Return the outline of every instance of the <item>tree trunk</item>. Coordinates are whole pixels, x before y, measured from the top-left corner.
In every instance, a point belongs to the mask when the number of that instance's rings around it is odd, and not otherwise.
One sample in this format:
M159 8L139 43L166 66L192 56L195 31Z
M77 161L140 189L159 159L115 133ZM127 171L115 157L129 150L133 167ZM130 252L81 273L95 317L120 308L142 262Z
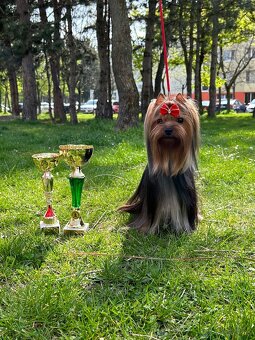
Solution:
M201 0L198 0L196 6L197 6L196 11L197 20L196 27L197 25L196 42L196 50L195 71L195 99L197 102L199 106L199 111L201 115L203 112L202 100L201 83L201 68L203 63L204 57L205 52L203 47L204 43L204 32L201 23L202 19L201 17L202 5Z
M230 110L230 102L231 90L231 86L229 86L226 82L225 85L226 92L227 104L227 111L229 114Z
M125 0L109 0L112 23L112 48L113 52L112 54L113 70L119 95L119 112L117 126L120 129L124 129L132 126L137 125L139 117L139 96L132 71L132 49L128 14Z
M69 95L70 109L70 113L71 123L73 124L77 124L78 122L76 110L76 97L75 93L76 83L76 48L72 31L72 8L71 1L69 0L66 6L66 15L68 27L67 39L69 51L69 60L70 58L69 67Z
M37 110L39 116L41 113L41 94L39 82L38 81L36 82L37 88Z
M16 70L11 66L9 66L8 69L8 75L10 88L11 98L11 108L12 114L18 117L20 113L19 110L19 103L18 88L17 81Z
M63 96L60 87L60 59L59 52L53 49L50 58L50 63L53 85L54 110L55 119L58 119L62 122L66 122L66 115L64 109L63 100ZM61 40L60 33L60 27L62 7L62 2L57 0L52 0L53 5L54 17L54 42L53 40L54 47L59 45Z
M189 51L188 56L186 69L187 75L187 96L192 97L192 79L193 65L194 45L194 39L193 35L194 31L195 11L193 9L195 5L196 1L192 0L191 7L192 5L192 8L190 12L190 23L189 42Z
M77 111L80 112L81 100L82 100L81 87L81 83L80 80L76 86L78 93L78 106Z
M49 115L51 119L52 122L55 123L55 120L52 114L52 105L51 88L51 82L49 66L48 56L46 51L44 49L45 61L45 67L47 79L48 86L48 90L47 94L49 106Z
M11 57L6 64L7 71L9 82L10 91L11 97L11 111L13 115L19 117L20 113L19 106L19 97L17 79L17 73L16 71L17 67L13 53L11 43L9 37L5 37L4 42L7 47L11 52ZM1 105L1 100L0 103Z
M184 27L185 23L183 19L183 18L187 12L187 8L186 10L184 6L186 6L185 2L181 2L180 10L179 15L179 32L180 42L183 50L186 70L186 78L187 96L191 97L192 95L192 71L194 48L194 36L193 38L194 28L195 13L194 9L196 1L192 0L191 4L191 8L189 12L189 20L188 25L186 24L188 26L188 33L186 37L185 36L187 29L187 27Z
M10 107L9 103L9 99L8 86L6 82L5 84L5 89L4 104L4 112L6 115L7 111L7 107Z
M25 34L24 36L26 51L22 58L22 63L23 85L23 94L24 98L23 105L23 115L24 119L29 120L37 120L37 104L36 83L35 72L32 51L32 33L31 29L30 20L29 5L27 0L16 0L17 10L19 17L20 22Z
M161 91L161 86L163 74L164 68L164 56L163 49L160 55L160 58L157 70L155 79L154 94L154 98L158 98L157 97Z
M218 47L219 25L219 16L218 12L219 4L219 0L213 0L212 3L213 3L212 28L212 40L211 57L210 76L210 80L209 93L210 103L208 109L208 117L213 118L216 116L216 86L217 64L217 59L218 55L217 53Z
M110 42L110 35L109 37L110 29L110 23L109 21L110 17L109 12L109 4L107 0L97 0L97 20L96 24L97 32L98 52L100 65L99 86L99 90L97 106L96 111L96 117L99 117L112 119L113 115L111 100L111 85L110 62L109 48Z
M60 40L59 29L59 23L61 19L61 8L58 4L56 0L53 0L54 12L54 44L53 44L50 36L46 33L45 37L47 44L49 57L49 61L53 85L53 90L54 112L54 119L59 120L62 122L66 122L66 116L64 110L62 93L60 88L59 73L59 57L56 51L54 46L58 45ZM38 0L39 6L40 16L42 27L46 31L48 22L46 12L46 5L44 0Z
M154 35L154 29L156 17L155 12L157 0L149 0L149 10L146 27L145 46L143 58L142 81L141 105L142 117L144 119L150 102L153 96L152 87L152 54Z

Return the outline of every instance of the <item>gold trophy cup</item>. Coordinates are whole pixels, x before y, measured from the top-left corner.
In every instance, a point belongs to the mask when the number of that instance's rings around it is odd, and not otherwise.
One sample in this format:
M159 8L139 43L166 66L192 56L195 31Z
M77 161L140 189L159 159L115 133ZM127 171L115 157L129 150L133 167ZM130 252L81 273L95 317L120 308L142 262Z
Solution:
M46 198L47 210L45 213L42 221L40 221L40 228L45 231L60 232L60 226L59 221L56 216L53 210L52 205L53 181L53 176L50 172L57 166L60 154L56 153L40 153L32 155L33 160L35 164L43 173L42 179L44 192Z
M72 199L72 208L71 219L63 229L64 234L71 234L73 233L78 234L82 234L87 231L89 227L89 223L84 223L80 213L81 198L85 176L80 168L91 158L93 151L93 146L87 145L76 145L70 144L68 145L60 145L59 147L61 155L66 163L71 167L72 171L69 176L69 180L71 189Z

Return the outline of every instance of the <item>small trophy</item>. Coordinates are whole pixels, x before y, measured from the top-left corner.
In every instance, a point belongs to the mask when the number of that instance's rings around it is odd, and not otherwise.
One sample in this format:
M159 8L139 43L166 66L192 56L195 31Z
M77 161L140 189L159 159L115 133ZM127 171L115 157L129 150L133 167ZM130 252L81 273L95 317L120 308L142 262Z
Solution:
M93 150L93 146L85 145L60 145L59 147L61 155L66 163L71 167L72 171L69 176L69 180L71 189L72 199L72 208L71 219L63 229L64 234L74 233L81 234L87 231L89 227L89 223L84 223L80 214L81 197L84 181L85 176L81 170L81 166L85 164L89 160L92 155Z
M60 155L57 153L41 153L32 155L33 160L35 164L38 168L44 172L42 178L44 192L46 199L47 206L47 210L44 216L42 221L40 221L40 228L45 231L60 232L60 226L59 221L56 216L53 210L52 205L53 181L53 176L50 172L57 166L59 157Z

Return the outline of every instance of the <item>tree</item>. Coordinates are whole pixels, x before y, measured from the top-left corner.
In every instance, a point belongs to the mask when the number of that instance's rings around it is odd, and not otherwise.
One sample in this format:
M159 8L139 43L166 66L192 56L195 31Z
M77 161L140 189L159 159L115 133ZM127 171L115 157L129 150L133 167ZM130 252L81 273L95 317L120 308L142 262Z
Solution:
M52 0L53 9L54 17L54 24L53 41L51 45L50 56L49 60L50 62L51 71L53 86L54 110L54 115L55 119L59 120L62 122L66 122L66 117L64 109L63 100L63 95L60 86L60 52L62 48L62 43L60 35L60 27L62 8L62 1Z
M212 0L212 39L211 54L210 75L210 80L209 93L210 103L208 109L208 117L212 117L211 118L215 117L216 113L216 86L217 68L218 46L218 41L220 29L219 18L219 12L220 0Z
M196 0L187 1L185 0L180 0L179 17L179 37L185 60L186 74L187 79L186 83L187 89L187 95L191 97L192 95L192 76L193 68L194 46L194 41L195 19L195 14Z
M23 103L23 118L27 120L37 120L37 105L36 82L34 64L32 50L32 29L30 19L30 10L29 5L27 0L16 0L17 12L19 16L20 30L22 34L24 52L22 58L23 85L23 94L24 98Z
M132 50L128 14L125 0L109 0L112 23L112 51L113 49L112 57L113 71L119 95L119 112L117 126L120 129L124 129L128 127L136 125L138 121L139 107L139 94L134 79L132 69Z
M108 118L112 119L113 114L111 101L111 77L110 54L110 21L109 4L108 0L97 0L97 18L96 27L98 47L98 54L100 65L99 85L98 98L96 113L96 117Z
M253 22L252 17L246 11L242 10L238 12L238 16L236 20L236 27L232 29L223 31L219 38L219 64L221 72L225 83L224 82L228 102L227 103L227 110L230 111L230 94L232 87L234 90L237 79L246 68L247 68L251 61L255 56L254 52L255 26L255 22ZM227 50L229 46L233 49Z
M155 10L157 1L155 0L149 0L149 5L148 16L146 22L146 28L145 45L143 58L142 79L142 83L141 106L142 116L144 120L144 118L148 107L150 102L153 97L152 74L152 55L154 36L154 29L156 18Z
M62 4L55 0L51 0L50 4L53 6L54 17L54 21L53 26L48 22L46 10L48 3L45 2L45 0L38 0L40 15L41 23L41 27L43 30L43 40L45 41L44 48L44 53L49 56L49 61L53 86L54 115L54 119L62 122L66 122L66 116L64 110L63 99L62 92L60 86L60 52L62 45L60 35L60 24L61 20Z
M177 36L179 36L179 31L178 27L179 23L178 12L178 8L179 4L178 0L173 0L170 2L166 2L164 6L164 11L165 15L164 16L165 24L166 46L168 51L170 46L176 45L177 41ZM161 32L159 18L158 23L155 30L155 35L156 35L155 39L154 46L160 46L160 54L158 60L158 64L155 78L154 93L154 98L156 98L161 91L162 86L164 91L164 55L162 45L162 38L160 32Z
M20 66L21 62L21 58L15 50L15 44L12 43L15 42L15 33L17 30L17 25L15 19L17 15L12 4L8 1L2 1L0 8L0 57L1 67L3 70L7 70L11 97L11 111L14 116L19 116L19 100L17 78L17 71Z
M78 100L81 101L86 100L89 96L90 92L89 89L94 89L98 86L99 80L98 81L100 71L99 68L96 50L90 46L90 42L88 39L82 40L76 40L77 64L77 76L76 74L77 81L76 86L79 98ZM64 75L68 75L68 70L64 69L63 79L65 79Z
M67 37L67 41L69 53L69 93L70 111L71 123L73 124L77 124L78 122L76 110L76 97L75 93L76 83L76 48L74 39L72 31L72 13L71 0L68 0L66 6L66 15L68 28Z
M239 75L246 69L250 62L254 57L254 53L255 52L251 53L252 51L251 47L253 43L253 39L252 38L248 44L249 47L247 47L243 49L244 53L240 53L240 51L236 50L236 55L234 59L229 62L228 63L224 62L223 53L224 52L222 46L220 46L220 66L225 83L224 83L226 91L227 103L227 111L230 111L230 94L231 90L235 85L235 83ZM243 46L244 48L244 43Z
M208 54L208 46L210 46L210 40L209 36L210 30L207 29L210 27L208 15L208 11L205 10L205 5L206 7L205 1L197 0L195 6L196 16L195 14L196 20L196 33L195 38L196 42L195 53L195 93L195 99L198 103L200 115L203 113L202 100L202 90L201 92L202 84L202 67L206 54Z

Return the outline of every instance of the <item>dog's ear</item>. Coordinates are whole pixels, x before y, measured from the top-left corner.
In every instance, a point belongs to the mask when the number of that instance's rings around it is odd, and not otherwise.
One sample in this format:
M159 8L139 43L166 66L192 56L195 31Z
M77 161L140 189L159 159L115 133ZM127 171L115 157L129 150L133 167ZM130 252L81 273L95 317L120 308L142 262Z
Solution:
M160 105L161 103L165 101L165 99L166 99L164 95L160 93L157 98L155 103L156 105Z
M176 100L181 103L184 103L186 100L186 98L180 93L179 92L176 96Z

